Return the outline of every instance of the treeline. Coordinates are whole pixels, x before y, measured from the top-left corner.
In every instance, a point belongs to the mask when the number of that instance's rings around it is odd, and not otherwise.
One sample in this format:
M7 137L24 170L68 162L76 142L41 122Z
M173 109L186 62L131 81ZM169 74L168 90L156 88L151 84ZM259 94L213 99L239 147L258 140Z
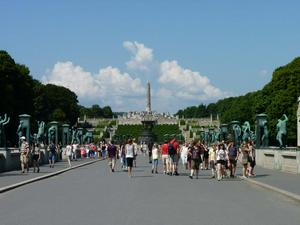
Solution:
M276 141L276 125L279 118L285 113L289 117L288 126L288 145L296 145L297 139L297 118L296 114L298 105L297 100L300 95L300 57L296 58L290 63L284 66L278 68L273 72L272 79L263 89L255 92L250 92L243 96L226 98L210 104L206 106L204 105L195 106L180 110L176 113L181 117L189 118L196 117L194 118L207 117L212 113L214 115L218 114L222 123L229 123L230 121L237 120L241 122L249 121L254 129L255 118L256 114L265 113L268 115L268 125L270 133L270 140L273 145L277 144Z
M78 118L84 107L78 105L77 95L75 93L64 87L51 84L44 85L39 81L32 78L29 68L24 65L16 63L12 57L5 51L0 51L0 115L3 119L5 112L11 121L5 126L6 137L8 146L14 146L18 137L16 133L19 122L19 114L27 114L31 115L31 132L32 134L37 132L37 121L44 121L46 124L51 121L58 121L62 123L67 123L71 125L76 124ZM111 117L111 111L110 107L105 107L101 109L102 113L96 114L102 117Z
M79 113L80 111L80 116L82 119L85 115L86 116L89 118L113 118L114 114L110 106L105 106L102 108L97 104L96 104L89 107L80 106Z

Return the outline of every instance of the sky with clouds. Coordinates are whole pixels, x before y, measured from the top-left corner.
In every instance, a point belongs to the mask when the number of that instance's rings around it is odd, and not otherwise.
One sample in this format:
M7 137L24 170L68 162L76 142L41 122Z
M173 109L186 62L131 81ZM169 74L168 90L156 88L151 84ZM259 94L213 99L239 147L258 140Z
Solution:
M152 91L152 109L159 112L176 112L180 109L192 105L207 104L229 96L236 96L260 89L270 81L274 69L287 63L299 55L300 30L296 28L300 21L298 1L261 1L237 2L232 0L226 1L170 1L140 1L136 0L120 1L56 1L42 2L30 0L23 2L13 0L0 2L1 13L0 18L1 33L0 38L0 49L6 50L17 62L28 66L33 77L45 83L51 83L67 87L76 93L80 104L87 106L97 104L101 106L110 105L114 111L135 111L145 110L146 82L150 80Z

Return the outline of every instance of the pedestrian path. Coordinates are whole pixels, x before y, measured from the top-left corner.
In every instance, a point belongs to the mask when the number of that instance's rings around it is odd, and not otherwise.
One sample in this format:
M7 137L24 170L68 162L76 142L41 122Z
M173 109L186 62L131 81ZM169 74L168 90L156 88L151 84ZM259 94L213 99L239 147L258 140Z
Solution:
M263 167L256 166L255 168L256 176L246 179L246 180L250 182L252 181L259 185L260 184L272 187L274 187L274 191L278 189L297 195L298 195L300 199L300 175L291 174L269 169L261 168ZM38 178L42 176L46 176L69 168L67 161L61 161L56 163L54 168L50 168L48 164L41 166L39 173L33 173L33 168L30 168L30 172L24 174L20 171L12 171L8 172L0 173L0 189L5 187L29 180L33 180ZM92 162L97 160L83 158L76 161L71 162L73 167ZM201 170L199 174L202 178L206 176L208 180L210 176L210 171ZM188 176L189 171L185 170L180 166L179 173L180 171L180 176ZM236 174L241 175L242 168L239 167ZM162 167L161 163L159 167ZM238 177L234 179L239 179Z
M287 191L300 196L300 176L298 175L283 172L275 170L268 169L257 166L256 165L255 170L256 176L248 179L252 180L257 181L271 186L277 188Z
M38 173L33 173L33 168L30 168L28 173L26 172L21 174L21 170L12 171L0 173L0 189L5 187L29 180L30 180L43 176L49 175L56 172L69 168L68 162L66 161L60 161L55 163L54 168L50 168L48 164L43 164L45 165L40 166L40 172ZM76 161L72 161L72 167L74 167L90 162L97 161L94 159L90 159L82 158L84 159L79 159Z

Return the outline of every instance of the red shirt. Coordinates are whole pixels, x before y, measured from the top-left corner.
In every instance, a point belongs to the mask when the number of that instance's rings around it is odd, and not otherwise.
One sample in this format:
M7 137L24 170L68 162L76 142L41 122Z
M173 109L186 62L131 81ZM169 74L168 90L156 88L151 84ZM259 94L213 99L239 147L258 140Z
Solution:
M168 155L168 144L166 143L162 145L161 149L162 151L162 155Z
M172 145L173 143L173 146L178 154L179 152L179 143L175 140L177 139L173 139L171 142Z

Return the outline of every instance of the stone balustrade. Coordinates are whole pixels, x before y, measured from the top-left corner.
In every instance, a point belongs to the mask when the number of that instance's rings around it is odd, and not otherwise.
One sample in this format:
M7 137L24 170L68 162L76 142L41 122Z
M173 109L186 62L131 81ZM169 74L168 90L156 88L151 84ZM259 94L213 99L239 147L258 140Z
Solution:
M256 150L256 164L265 168L278 170L282 171L296 174L300 174L300 149L294 148L288 148L284 150L280 150L279 148L271 147L267 148L265 148Z

